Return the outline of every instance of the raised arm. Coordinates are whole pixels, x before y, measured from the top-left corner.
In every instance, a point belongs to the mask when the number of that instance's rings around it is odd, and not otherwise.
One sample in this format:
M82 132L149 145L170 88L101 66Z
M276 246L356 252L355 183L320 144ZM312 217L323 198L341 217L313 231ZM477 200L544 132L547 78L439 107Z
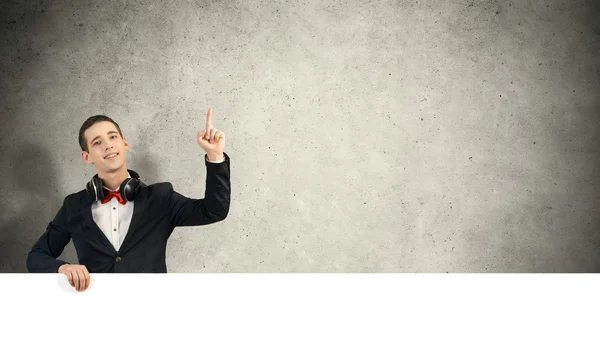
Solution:
M197 134L197 142L207 153L205 164L207 170L205 198L201 199L191 199L173 190L173 186L169 183L168 194L168 200L169 212L173 226L194 226L211 224L225 219L229 210L231 190L229 157L224 153L225 135L220 131L212 127L211 116L213 109L209 108L204 129Z

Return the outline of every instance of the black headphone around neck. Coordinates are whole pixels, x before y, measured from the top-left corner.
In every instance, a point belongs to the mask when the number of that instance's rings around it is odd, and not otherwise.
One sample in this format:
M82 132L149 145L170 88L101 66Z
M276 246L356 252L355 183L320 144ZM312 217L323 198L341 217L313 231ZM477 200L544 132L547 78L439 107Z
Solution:
M145 185L139 178L139 174L132 170L127 169L131 177L123 181L120 186L119 189L121 196L127 201L132 201L136 196L139 192L141 186ZM86 190L94 199L95 202L104 198L104 189L102 179L98 178L98 173L86 184Z

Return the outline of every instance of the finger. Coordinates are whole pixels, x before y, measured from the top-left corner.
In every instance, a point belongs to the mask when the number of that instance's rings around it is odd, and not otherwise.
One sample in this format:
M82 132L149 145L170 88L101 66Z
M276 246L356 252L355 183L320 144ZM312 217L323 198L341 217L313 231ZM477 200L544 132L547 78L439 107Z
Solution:
M80 281L79 284L79 291L83 291L84 290L85 282L85 275L81 269L78 269L78 276Z
M202 141L209 142L210 138L209 139L210 133L211 132L204 130L204 133L202 137L201 138Z
M84 290L88 288L89 288L90 283L91 281L91 277L88 271L87 270L86 268L85 270L85 274L86 282Z
M198 140L204 140L206 131L206 129L201 130L198 134Z
M82 269L78 269L78 273L80 281L79 290L82 291L85 289L85 283L86 283L84 271Z
M72 287L75 287L73 276L71 272L70 271L65 274L67 276L69 283Z
M217 131L217 129L211 128L210 131L209 138L211 143L215 142L214 141L214 136Z
M211 125L212 127L211 118L212 112L212 108L209 108L207 115L206 124L206 129L210 129Z
M72 271L75 287L76 290L79 291L79 282L80 284L79 276L76 269Z

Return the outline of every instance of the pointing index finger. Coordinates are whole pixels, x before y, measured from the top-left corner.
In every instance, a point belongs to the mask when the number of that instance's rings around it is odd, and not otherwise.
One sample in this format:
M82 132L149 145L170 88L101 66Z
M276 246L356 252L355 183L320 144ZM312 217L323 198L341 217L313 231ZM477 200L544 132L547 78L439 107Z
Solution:
M206 129L209 129L211 126L211 122L212 108L209 108L207 115L206 124Z

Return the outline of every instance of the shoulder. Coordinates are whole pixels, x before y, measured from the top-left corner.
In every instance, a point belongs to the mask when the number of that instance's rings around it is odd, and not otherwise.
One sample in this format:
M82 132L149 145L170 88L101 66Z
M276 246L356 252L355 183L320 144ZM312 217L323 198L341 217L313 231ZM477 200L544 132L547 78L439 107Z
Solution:
M144 185L143 189L147 192L148 196L164 196L168 195L173 191L173 187L172 183L168 182L159 182L161 183L157 183L149 185Z
M64 198L63 205L67 206L71 208L75 208L85 206L85 202L92 199L85 189L78 192L69 194Z

